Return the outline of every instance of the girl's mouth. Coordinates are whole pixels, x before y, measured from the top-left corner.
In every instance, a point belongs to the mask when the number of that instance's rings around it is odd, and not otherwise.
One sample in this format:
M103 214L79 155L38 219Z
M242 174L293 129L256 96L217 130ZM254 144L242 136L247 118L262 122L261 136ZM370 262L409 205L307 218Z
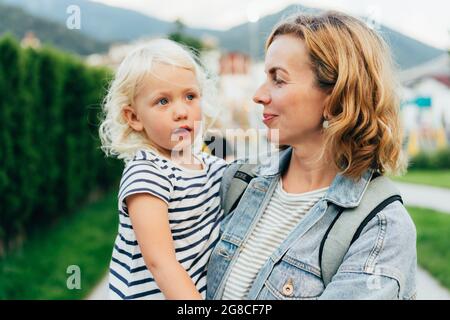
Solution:
M175 135L186 136L190 134L192 130L189 126L185 125L186 126L181 126L173 131L174 136Z

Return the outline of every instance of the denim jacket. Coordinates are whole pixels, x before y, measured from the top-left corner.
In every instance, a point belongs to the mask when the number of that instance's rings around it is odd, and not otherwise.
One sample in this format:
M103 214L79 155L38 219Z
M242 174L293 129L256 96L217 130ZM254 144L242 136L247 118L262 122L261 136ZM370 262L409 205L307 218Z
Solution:
M405 207L398 201L392 203L379 212L365 227L358 238L350 247L332 281L325 287L321 277L321 271L319 263L319 250L321 241L328 228L336 216L338 208L325 216L326 208L332 204L345 208L353 208L358 206L374 171L368 169L359 180L355 181L338 174L333 181L324 197L318 201L263 265L252 285L246 298L250 300L281 299L287 300L304 299L414 299L416 290L416 229ZM221 224L220 237L209 260L207 276L207 299L221 299L227 278L231 269L248 238L271 198L282 173L289 165L292 147L275 155L280 158L276 165L259 165L254 168L255 177L248 186L237 207L225 217ZM227 168L223 177L221 189L222 199L229 186L238 164L234 163Z

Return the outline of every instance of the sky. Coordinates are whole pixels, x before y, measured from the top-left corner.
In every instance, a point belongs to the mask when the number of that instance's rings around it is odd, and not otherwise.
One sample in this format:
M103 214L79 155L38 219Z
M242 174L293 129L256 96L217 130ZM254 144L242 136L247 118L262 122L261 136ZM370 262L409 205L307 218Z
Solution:
M277 12L292 4L300 4L305 6L326 9L337 9L354 15L369 16L371 20L387 26L433 46L443 49L450 49L450 1L445 0L316 0L295 1L291 0L156 0L90 0L118 7L130 9L164 20L172 21L179 18L188 26L224 30L245 22L254 21L263 16Z

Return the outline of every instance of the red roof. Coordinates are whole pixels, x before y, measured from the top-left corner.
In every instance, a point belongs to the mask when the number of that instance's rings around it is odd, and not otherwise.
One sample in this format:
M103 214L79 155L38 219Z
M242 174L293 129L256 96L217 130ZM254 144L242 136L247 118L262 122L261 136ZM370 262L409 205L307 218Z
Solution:
M450 75L433 75L432 78L440 82L450 88Z

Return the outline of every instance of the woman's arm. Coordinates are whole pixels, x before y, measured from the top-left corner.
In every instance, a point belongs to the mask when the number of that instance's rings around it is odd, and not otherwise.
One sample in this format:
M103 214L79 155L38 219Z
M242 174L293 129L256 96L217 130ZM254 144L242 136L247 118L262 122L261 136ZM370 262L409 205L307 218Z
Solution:
M167 299L202 299L191 278L181 264L177 261L170 228L168 214L168 207L166 203L160 199L149 194L144 194L140 193L129 196L126 200L130 218L132 222L133 228L145 262L148 268L152 274L159 288Z

